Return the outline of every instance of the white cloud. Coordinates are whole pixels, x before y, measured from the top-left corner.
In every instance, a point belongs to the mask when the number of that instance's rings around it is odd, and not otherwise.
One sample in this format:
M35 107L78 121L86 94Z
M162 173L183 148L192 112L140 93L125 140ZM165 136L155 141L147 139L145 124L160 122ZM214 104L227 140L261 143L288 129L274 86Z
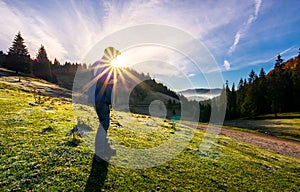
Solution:
M260 9L261 8L262 0L255 0L255 17L257 17Z
M279 54L284 57L285 58L291 58L296 56L295 53L296 53L298 49L296 46L292 46L283 50L279 50L278 53L278 54L272 54L274 55L270 56L271 54L269 53L261 54L259 59L255 59L254 61L252 56L247 56L243 57L242 61L240 60L234 62L237 63L243 62L243 65L235 65L230 67L230 70L239 70L239 69L251 66L255 66L259 65L263 66L270 63L272 68L275 63L275 59L276 60L278 55Z
M230 64L228 60L224 60L224 62L223 66L224 66L226 70L230 70L231 65Z
M290 51L296 47L294 46L292 46L280 52L279 54L282 55Z
M228 52L229 56L230 55L235 51L236 47L238 44L240 40L241 36L241 32L239 31L238 31L235 36L235 38L233 44L230 48Z
M20 1L0 0L0 50L6 52L11 45L13 38L20 30L31 55L33 58L41 44L44 45L51 60L55 57L62 61L82 62L86 55L95 44L108 35L114 32L134 25L151 23L172 26L187 32L203 43L211 52L219 66L213 68L208 65L204 66L203 74L219 73L227 69L234 70L245 68L251 65L265 65L269 62L272 67L273 58L283 50L282 46L292 46L288 43L299 44L297 39L299 16L294 14L299 8L297 1L288 3L257 0L244 0L241 4L241 0L215 1L207 1L191 0L187 1L151 0L133 0L121 1L117 0L103 1L64 0L40 1ZM171 64L185 74L195 74L195 79L200 76L191 62L171 54L163 62ZM149 69L156 73L168 75L174 80L178 74L178 70L167 68L162 69L158 66ZM152 60L157 53L152 49L147 58ZM284 52L284 58L288 58L288 54L292 54L293 49ZM99 57L103 54L101 50ZM225 57L228 63L224 62Z
M190 77L193 77L197 74L193 73L191 73L186 76Z
M262 0L255 0L255 9L254 14L252 14L249 16L247 21L246 24L242 25L242 26L238 31L235 36L233 44L232 44L227 53L228 55L232 55L232 54L236 49L237 45L238 45L241 38L247 31L251 24L257 19L259 13L260 7L261 9Z
M62 61L80 61L86 50L93 42L96 32L94 31L101 31L96 21L92 11L82 13L85 7L77 8L78 5L73 4L63 5L66 1L51 2L51 5L56 5L55 10L51 9L44 5L42 0L38 10L25 2L21 2L14 4L12 3L8 4L0 0L0 23L2 27L0 40L1 44L1 49L8 49L15 35L20 31L24 39L30 53L34 59L41 44L45 46L49 58L52 59L57 58Z
M25 8L23 9L29 12L24 12L14 7L9 7L6 3L1 1L0 4L1 15L6 15L0 17L0 23L2 27L1 32L4 37L4 39L2 35L1 42L2 49L5 45L7 50L9 46L10 46L15 35L20 31L24 39L30 53L32 57L36 57L37 51L41 44L44 44L49 56L52 57L56 56L57 57L63 57L63 55L67 53L66 49L64 47L54 35L50 33L51 29L47 24L47 22L37 18L30 16L37 14L35 10Z
M34 57L41 44L45 46L50 59L58 58L61 61L76 61L81 62L89 50L99 41L107 35L124 28L140 24L152 23L169 25L184 30L200 40L202 40L204 44L208 44L208 48L216 47L220 50L226 49L227 44L224 40L228 41L228 36L221 36L226 33L219 32L221 30L227 29L227 25L233 26L230 30L230 35L241 24L239 18L244 18L247 12L243 11L249 7L249 1L242 4L234 0L216 3L209 1L202 3L196 0L187 2L183 1L176 1L172 2L165 0L160 1L154 0L147 1L133 0L124 2L120 1L105 1L96 3L89 1L53 1L50 3L46 1L41 1L33 6L26 2L13 3L7 4L0 0L0 23L2 27L0 41L1 45L0 49L8 49L14 36L19 31L21 31L32 56ZM190 62L183 62L180 67L188 73L193 70ZM237 33L235 40L234 50L241 37L242 33ZM257 2L257 15L261 3ZM206 71L214 71L217 69L210 69L208 65ZM220 33L218 35L210 35L214 33ZM178 60L176 57L171 60Z

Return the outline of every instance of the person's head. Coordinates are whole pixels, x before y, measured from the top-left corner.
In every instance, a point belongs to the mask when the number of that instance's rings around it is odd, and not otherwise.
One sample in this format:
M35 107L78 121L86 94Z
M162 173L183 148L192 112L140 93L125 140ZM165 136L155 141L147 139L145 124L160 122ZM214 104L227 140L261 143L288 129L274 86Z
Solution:
M111 61L112 60L117 57L117 56L121 54L121 52L115 48L113 47L107 47L104 51L104 57L109 60Z

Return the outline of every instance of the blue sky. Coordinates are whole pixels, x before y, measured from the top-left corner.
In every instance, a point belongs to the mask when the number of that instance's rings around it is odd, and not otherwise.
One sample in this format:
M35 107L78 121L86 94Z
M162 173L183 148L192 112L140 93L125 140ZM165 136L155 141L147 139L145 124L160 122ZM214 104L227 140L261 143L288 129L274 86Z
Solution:
M195 71L192 64L183 59L178 59L181 63L174 64L174 71L154 65L150 71L145 71L158 78L167 85L176 90L195 87L207 87L204 78L207 74L212 76L216 73L221 73L224 80L228 80L230 84L238 82L240 78L246 78L252 68L258 73L262 67L267 71L273 68L276 57L279 53L286 60L297 55L300 44L300 2L296 0L219 0L213 1L209 0L163 1L152 0L146 1L139 0L123 1L96 1L64 0L38 1L0 0L0 50L7 52L16 33L20 30L31 55L34 58L40 45L44 45L51 60L55 57L61 61L83 62L86 55L95 44L107 36L119 30L137 25L152 23L171 26L184 31L191 35L204 45L214 58L217 65L205 71ZM146 51L136 50L141 55L151 52L158 52L154 48L148 47ZM193 86L181 82L182 75L191 82ZM177 58L176 53L165 50L173 58ZM174 61L170 60L168 65L172 65ZM153 56L149 53L147 59Z

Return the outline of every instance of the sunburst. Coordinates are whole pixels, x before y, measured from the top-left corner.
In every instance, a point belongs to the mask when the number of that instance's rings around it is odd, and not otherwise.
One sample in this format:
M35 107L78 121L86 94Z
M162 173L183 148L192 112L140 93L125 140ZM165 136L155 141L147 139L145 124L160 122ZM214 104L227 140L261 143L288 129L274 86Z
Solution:
M113 67L118 68L126 66L125 65L125 63L124 63L122 55L118 55L118 56L111 60L110 63L112 66Z
M112 83L108 80L112 78L113 76L114 91L116 91L117 83L121 83L123 87L124 86L127 87L127 84L125 76L130 79L131 79L136 82L140 81L137 77L132 74L127 70L126 70L124 61L120 51L119 51L112 47L108 47L107 49L106 47L103 57L97 61L103 64L99 65L93 69L95 74L98 73L98 75L93 79L89 81L86 85L82 87L82 91L84 92L95 83L97 82L97 80L106 74L106 79L102 88L104 88L105 90L106 85ZM121 82L117 82L117 78L121 80ZM100 74L98 70L102 71L100 72Z

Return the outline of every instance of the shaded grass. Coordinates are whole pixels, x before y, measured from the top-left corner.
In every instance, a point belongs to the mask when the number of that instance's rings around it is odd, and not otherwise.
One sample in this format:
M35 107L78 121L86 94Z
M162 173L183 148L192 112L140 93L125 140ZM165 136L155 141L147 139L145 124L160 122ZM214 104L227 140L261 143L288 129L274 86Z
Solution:
M275 114L271 114L261 115L255 118L255 119L259 120L260 118L260 120L271 119L292 119L296 118L299 119L300 117L300 112L291 112L289 113L279 113L277 114L277 118L273 115Z
M269 118L269 115L262 116L260 119L256 120L233 120L227 121L223 124L230 127L227 128L235 128L233 127L239 128L243 130L250 130L255 132L267 134L273 136L290 139L293 140L300 141L300 118L298 113L286 113L282 114L279 114L279 118L275 119L273 118Z
M33 106L28 104L34 102L32 94L7 86L0 84L0 155L0 191L82 191L86 188L97 191L127 191L261 191L300 191L300 159L285 156L222 136L217 138L207 155L203 155L198 151L204 135L204 131L196 130L193 138L187 147L180 154L170 161L153 168L131 169L110 165L104 169L96 169L96 175L104 173L103 183L99 185L99 180L90 179L92 172L93 142L98 121L92 108L85 106L72 106L69 100L47 97L44 104ZM158 146L174 136L174 128L162 119L112 111L112 121L109 133L112 143L118 142L125 146L142 149ZM87 130L82 138L83 142L76 147L71 147L66 144L73 139L67 135L76 125L80 129L81 124L92 128ZM131 117L135 121L127 121Z

